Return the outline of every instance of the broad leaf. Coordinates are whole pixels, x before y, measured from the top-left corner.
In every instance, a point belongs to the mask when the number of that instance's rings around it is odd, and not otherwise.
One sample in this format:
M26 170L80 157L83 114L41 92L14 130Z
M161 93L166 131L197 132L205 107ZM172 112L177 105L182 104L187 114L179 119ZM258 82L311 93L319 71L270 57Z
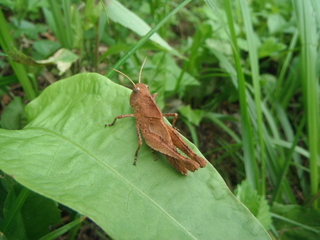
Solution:
M1 121L1 125L3 128L12 130L16 129L20 129L27 124L27 120L25 116L24 105L21 98L19 97L14 97L12 101L8 104L0 117Z
M114 126L105 128L105 123L110 123L116 115L132 113L129 103L130 90L114 83L104 77L97 74L88 73L78 75L58 82L45 89L43 93L26 107L30 123L22 130L0 130L0 168L28 188L68 206L89 217L104 229L112 238L121 239L270 239L266 231L247 209L232 194L220 176L211 165L185 176L174 170L168 162L161 155L155 162L151 152L145 144L140 151L137 166L132 165L135 151L138 145L134 118L120 119Z
M21 209L17 209L17 205L19 205L17 198L23 191L21 185L14 182L11 177L5 175L5 177L1 179L0 186L1 202L5 204L2 207L3 211L0 215L0 221L1 231L3 231L8 239L38 239L49 233L49 226L55 224L61 223L60 211L56 202L42 196L31 191L27 190L27 196ZM10 223L2 221L4 219L10 219ZM4 230L4 224L8 226L5 231ZM10 216L14 216L11 219Z

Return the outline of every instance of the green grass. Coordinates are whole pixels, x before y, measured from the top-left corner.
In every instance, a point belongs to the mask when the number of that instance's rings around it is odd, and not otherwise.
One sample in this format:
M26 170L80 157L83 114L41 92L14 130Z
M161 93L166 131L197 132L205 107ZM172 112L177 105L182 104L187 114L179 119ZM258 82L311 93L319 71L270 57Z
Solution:
M318 239L320 226L316 220L312 224L310 219L319 219L320 193L319 168L320 145L319 92L319 9L314 1L251 1L219 1L215 0L195 1L177 1L157 0L141 2L125 0L104 2L75 0L43 1L8 1L0 4L0 35L1 55L0 96L12 99L12 103L2 102L0 128L21 129L26 123L24 105L38 96L44 88L54 82L86 71L99 73L122 85L130 87L130 83L120 75L109 69L113 67L120 70L135 80L138 76L141 63L146 56L147 60L142 76L142 81L148 84L152 93L158 92L157 102L164 112L180 112L178 128L189 136L223 177L231 191L237 190L241 199L274 238L297 239L301 238ZM28 204L28 197L20 198L27 191L3 171L0 203L7 215L0 214L0 231L10 232L19 215ZM54 237L64 234L68 230L72 240L78 230L67 225L60 232L56 220L47 223L56 223ZM45 63L39 60L46 60L63 47L66 54L53 58ZM79 224L81 218L70 209L71 221ZM18 200L17 204L5 205L14 196ZM46 211L55 212L47 202L43 207ZM0 151L10 151L4 143ZM81 118L90 118L85 114Z
M303 103L305 107L307 116L307 132L308 138L307 143L309 147L310 157L310 172L311 194L314 195L318 194L319 190L319 156L320 151L319 146L320 146L319 107L319 76L316 76L320 69L317 69L317 56L319 39L317 39L316 24L315 20L310 13L313 7L311 3L308 2L303 4L295 3L294 6L298 22L298 28L300 33L301 49L301 70L302 74L301 83L303 95ZM314 202L314 207L318 208L320 205L320 199Z
M31 100L35 98L36 97L36 93L35 86L34 87L31 80L28 76L25 66L14 61L9 56L8 60L10 63L10 65L14 71L20 83L23 87L27 97ZM1 31L0 44L5 54L9 55L11 50L13 52L16 47L15 46L5 19L2 11L0 8L0 17Z

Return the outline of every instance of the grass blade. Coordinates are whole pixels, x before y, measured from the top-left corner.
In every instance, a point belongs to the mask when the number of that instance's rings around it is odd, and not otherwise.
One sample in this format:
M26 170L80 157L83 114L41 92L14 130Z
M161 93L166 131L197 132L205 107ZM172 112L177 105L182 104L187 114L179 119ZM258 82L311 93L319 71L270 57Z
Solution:
M245 169L247 177L249 181L255 189L258 189L259 176L258 172L258 168L256 160L254 153L254 146L252 129L249 117L249 113L248 109L246 92L245 81L243 70L241 64L241 60L239 54L239 50L236 37L234 26L234 20L233 20L231 4L229 0L224 1L227 17L230 35L231 40L233 48L233 55L237 72L238 79L239 95L241 115L242 137L244 156Z
M307 115L308 140L310 155L310 171L311 193L312 195L316 195L319 190L319 172L318 159L320 155L320 142L319 138L320 134L319 115L319 86L316 67L317 62L318 42L316 38L317 35L316 30L317 28L312 8L311 1L305 0L307 1L293 1L297 18L301 44L301 67L302 77L301 75L304 103ZM314 207L317 208L320 206L320 199L316 202L314 202Z
M192 0L186 0L183 2L172 11L164 18L154 27L143 37L139 40L135 46L130 49L120 60L113 65L113 68L117 69L134 53L154 34L158 29L162 26L174 15L180 10L188 4ZM110 78L114 73L114 71L109 71L106 75L106 77Z
M263 129L263 122L261 104L261 94L259 70L258 57L256 42L254 36L255 36L253 30L252 24L248 7L247 1L243 0L239 2L240 4L244 21L244 25L246 33L247 43L248 41L248 47L252 76L254 91L254 97L256 116L258 134L258 140L260 155L260 164L261 168L260 179L262 179L260 188L258 188L261 195L266 195L266 181L264 181L266 178L266 172L265 149Z
M33 86L31 81L28 77L27 71L23 65L12 60L11 57L8 57L9 62L21 84L27 96L30 100L36 98L37 94ZM14 43L10 32L5 19L1 7L0 9L0 44L5 53L8 54L14 47L13 43Z
M59 228L54 231L53 231L39 239L40 240L52 240L56 239L61 236L65 233L72 229L74 227L81 223L87 217L82 216L71 222Z

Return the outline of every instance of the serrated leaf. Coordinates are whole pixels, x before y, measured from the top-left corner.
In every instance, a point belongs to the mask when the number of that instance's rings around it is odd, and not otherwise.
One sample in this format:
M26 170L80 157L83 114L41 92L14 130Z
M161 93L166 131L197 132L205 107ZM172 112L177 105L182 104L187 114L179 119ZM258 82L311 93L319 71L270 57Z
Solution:
M235 191L236 196L237 196L242 203L246 205L253 215L257 217L257 218L266 229L269 229L271 224L271 217L270 208L265 198L258 195L257 191L252 187L248 180L243 180L242 183L238 185Z
M41 95L26 107L30 123L22 130L0 130L0 168L7 173L13 175L18 182L39 193L57 201L89 217L99 225L114 239L271 239L261 225L243 205L235 198L214 168L209 164L204 168L185 176L174 170L162 156L155 162L151 152L145 144L140 150L137 166L132 165L137 142L134 118L120 119L114 126L105 128L105 123L109 123L119 114L132 113L129 103L130 90L114 83L99 74L86 73L62 80L45 89Z
M286 45L280 42L275 38L274 37L270 37L266 39L265 40L262 44L259 49L259 57L261 58L275 55L279 54L277 53L286 49Z

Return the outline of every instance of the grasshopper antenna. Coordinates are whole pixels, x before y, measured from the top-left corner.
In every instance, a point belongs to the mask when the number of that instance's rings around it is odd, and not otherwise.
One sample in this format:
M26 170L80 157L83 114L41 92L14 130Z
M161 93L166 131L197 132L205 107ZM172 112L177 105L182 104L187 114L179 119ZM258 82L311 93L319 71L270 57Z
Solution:
M135 84L131 78L122 72L118 70L111 67L110 66L111 69L119 73L124 76L128 79L130 80L130 81L134 86L135 88Z
M141 83L141 80L142 70L145 64L147 58L147 56L144 60L140 69L138 82Z

